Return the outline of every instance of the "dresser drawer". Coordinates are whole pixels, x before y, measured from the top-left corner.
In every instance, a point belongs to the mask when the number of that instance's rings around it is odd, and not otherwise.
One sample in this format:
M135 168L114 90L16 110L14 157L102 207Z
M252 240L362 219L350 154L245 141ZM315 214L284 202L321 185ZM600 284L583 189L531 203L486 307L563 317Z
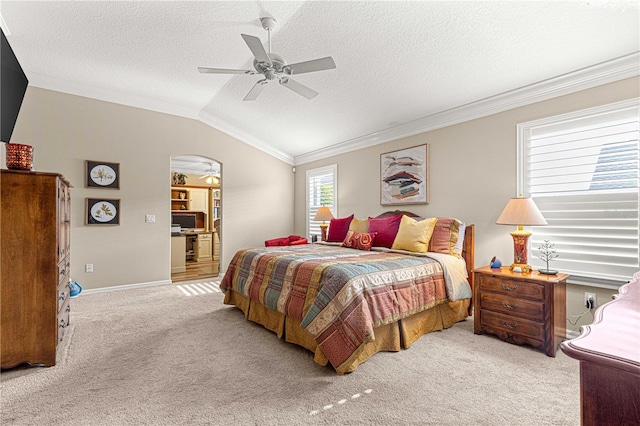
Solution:
M58 263L58 284L67 283L69 279L70 269L70 260L69 256L68 256Z
M496 329L502 330L511 334L516 334L542 341L544 340L544 324L522 318L518 318L489 311L481 311L481 324L486 331L491 332Z
M57 326L58 333L57 338L58 336L58 342L61 342L63 340L65 332L69 325L70 307L70 299L67 297L66 301L61 309L58 313L57 320L58 325Z
M525 298L542 302L544 299L544 286L531 282L526 282L490 276L481 275L479 281L479 288L482 293L486 291L506 295L515 298Z
M487 310L506 314L513 318L524 318L539 321L544 321L544 307L542 303L509 297L501 294L487 293L481 293L480 298L481 308L483 313Z
M198 234L198 238L199 240L208 239L208 240L212 239L212 235L210 234Z
M58 286L57 297L57 308L58 312L60 312L67 299L69 299L70 291L69 280L61 282Z

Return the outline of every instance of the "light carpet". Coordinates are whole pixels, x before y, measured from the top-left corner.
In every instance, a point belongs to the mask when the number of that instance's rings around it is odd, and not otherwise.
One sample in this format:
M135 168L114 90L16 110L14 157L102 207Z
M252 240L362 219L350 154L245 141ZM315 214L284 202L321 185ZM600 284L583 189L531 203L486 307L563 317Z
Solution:
M175 285L82 295L72 301L71 326L58 355L58 364L50 368L22 368L4 371L0 374L1 425L298 425L302 424L351 425L579 425L579 363L560 352L553 359L531 348L507 344L493 337L474 335L472 318L457 324L450 329L425 335L405 351L377 354L348 375L338 376L332 368L316 365L310 352L282 341L272 333L246 320L239 309L223 305L223 295L212 282L189 295Z

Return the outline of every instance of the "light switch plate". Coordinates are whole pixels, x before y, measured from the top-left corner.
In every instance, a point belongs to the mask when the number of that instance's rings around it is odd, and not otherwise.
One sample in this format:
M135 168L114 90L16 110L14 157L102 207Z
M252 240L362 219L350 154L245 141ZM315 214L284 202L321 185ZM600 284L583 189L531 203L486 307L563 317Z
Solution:
M156 219L155 215L151 215L147 214L146 216L145 214L145 222L148 223L155 223Z

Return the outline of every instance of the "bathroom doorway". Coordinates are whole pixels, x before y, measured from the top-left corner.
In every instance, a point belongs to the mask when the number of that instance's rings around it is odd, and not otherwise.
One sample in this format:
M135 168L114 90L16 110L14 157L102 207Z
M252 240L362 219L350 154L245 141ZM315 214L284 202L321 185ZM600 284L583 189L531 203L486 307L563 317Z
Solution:
M171 203L171 282L195 281L215 278L219 276L220 268L222 204L222 181L221 164L213 159L198 155L179 155L171 158L171 179L170 183Z

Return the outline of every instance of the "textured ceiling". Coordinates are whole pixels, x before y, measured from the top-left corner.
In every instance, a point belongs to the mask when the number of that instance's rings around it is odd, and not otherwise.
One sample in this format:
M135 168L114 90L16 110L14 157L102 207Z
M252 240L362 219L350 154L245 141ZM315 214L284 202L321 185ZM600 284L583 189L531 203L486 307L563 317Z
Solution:
M640 51L640 19L637 1L471 1L419 2L353 1L261 2L242 1L156 2L31 2L2 1L0 12L10 32L8 39L33 85L91 96L105 92L124 103L174 106L188 116L205 115L218 124L227 125L291 158L380 131L626 55ZM265 16L277 18L278 26L272 33L272 50L293 63L332 55L337 69L295 76L296 80L321 93L310 101L272 82L253 103L241 100L261 76L199 74L197 66L247 69L252 67L252 56L240 33L254 35L266 42L267 35L258 18Z

